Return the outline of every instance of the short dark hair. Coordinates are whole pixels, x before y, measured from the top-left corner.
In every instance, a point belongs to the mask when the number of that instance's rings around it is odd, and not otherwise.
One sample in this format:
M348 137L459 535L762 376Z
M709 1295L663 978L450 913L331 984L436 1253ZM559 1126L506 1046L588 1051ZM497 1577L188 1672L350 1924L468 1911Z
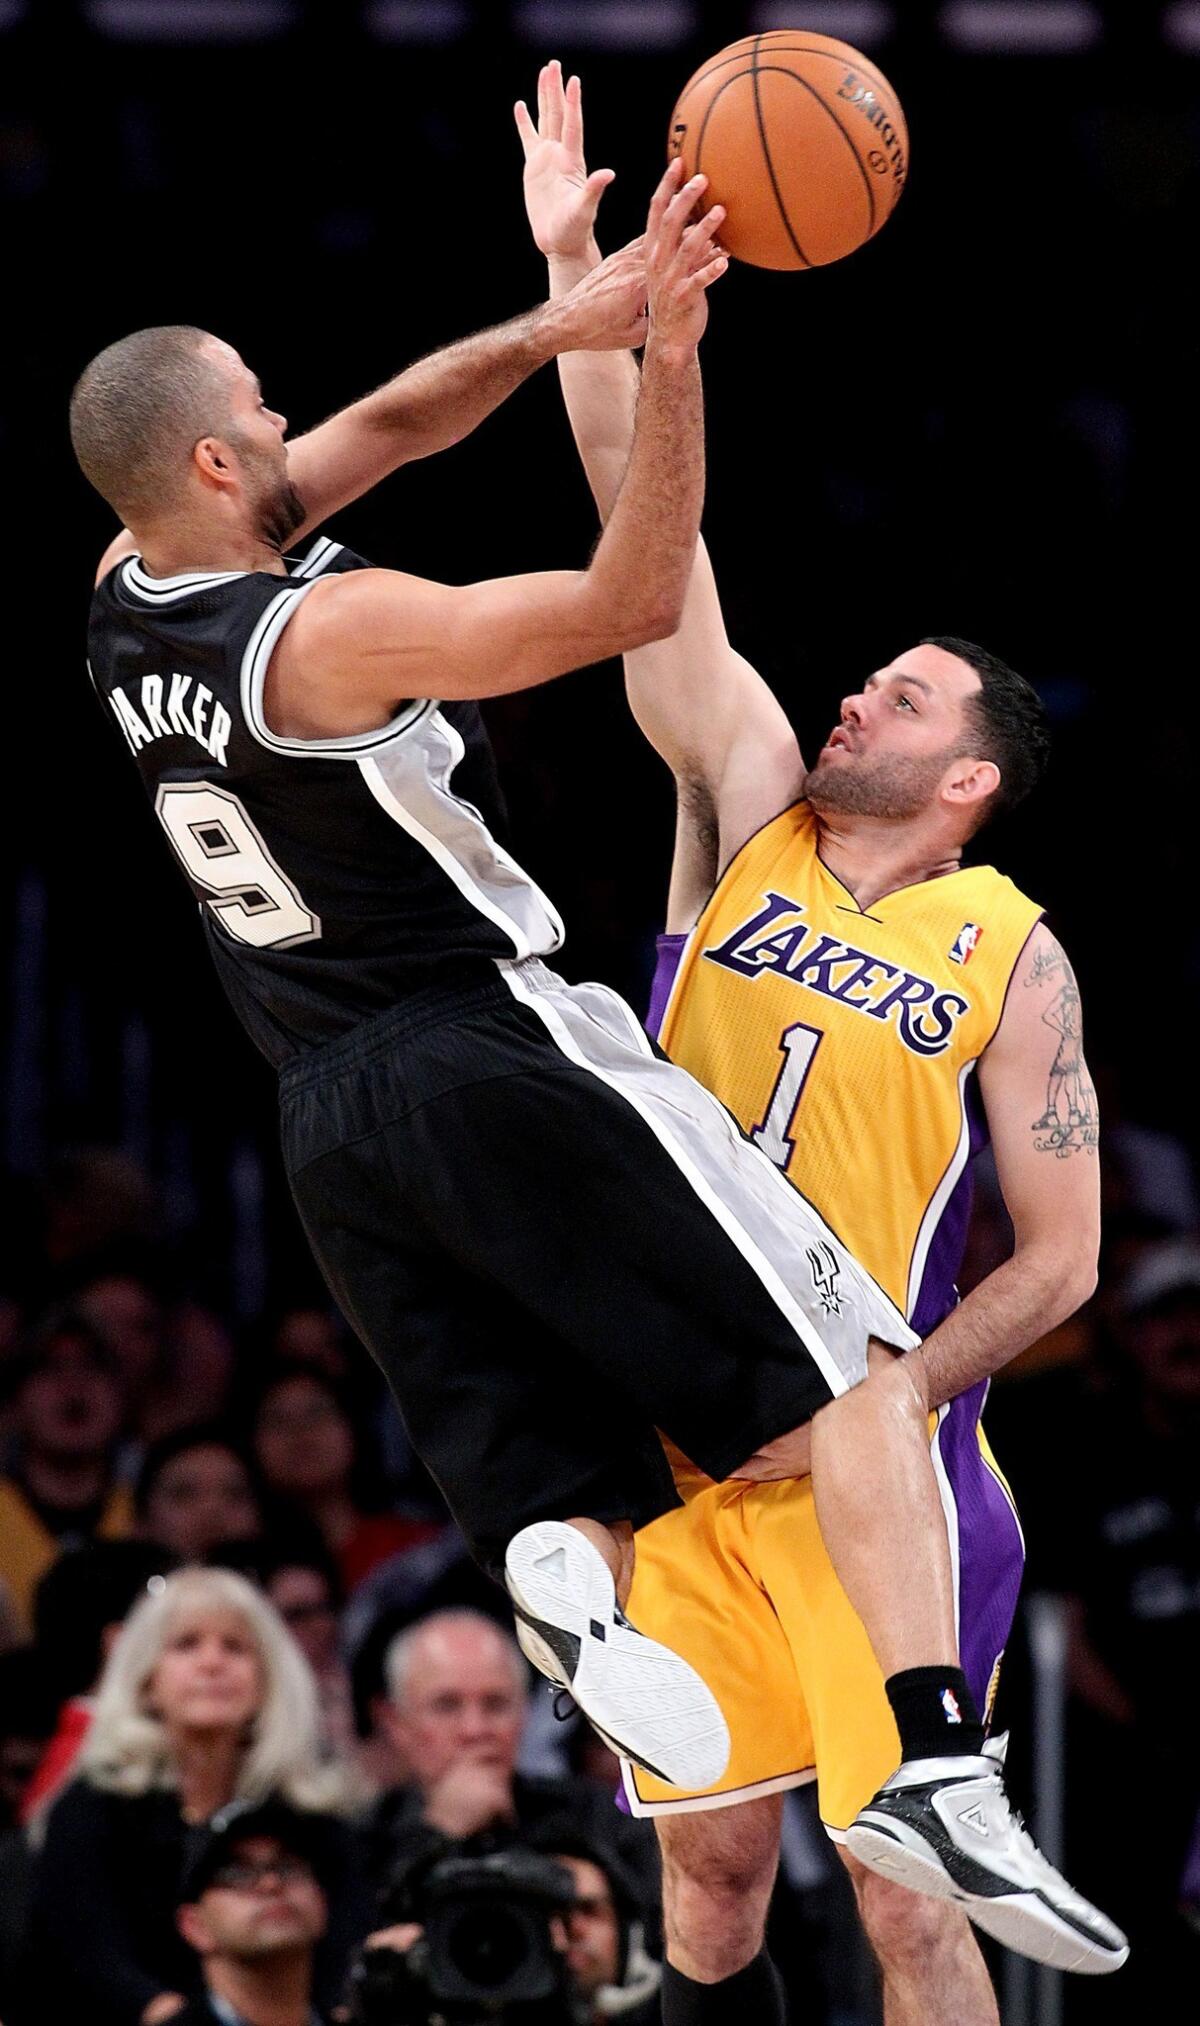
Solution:
M935 646L967 663L980 676L981 690L967 701L973 730L978 739L981 757L992 760L1000 770L1000 785L987 804L983 821L1017 805L1037 784L1045 771L1050 749L1049 720L1042 700L1032 685L998 657L975 644L955 636L927 636L920 644Z
M132 525L161 513L180 492L193 446L203 435L222 433L228 425L230 384L216 360L202 350L210 335L195 326L175 325L142 329L110 345L89 362L73 390L70 411L70 438L83 473L124 521Z
M159 1436L147 1446L135 1481L134 1506L139 1519L144 1521L151 1500L163 1473L178 1457L200 1449L220 1449L233 1456L241 1466L261 1514L264 1498L260 1474L253 1457L229 1426L219 1421L188 1424Z

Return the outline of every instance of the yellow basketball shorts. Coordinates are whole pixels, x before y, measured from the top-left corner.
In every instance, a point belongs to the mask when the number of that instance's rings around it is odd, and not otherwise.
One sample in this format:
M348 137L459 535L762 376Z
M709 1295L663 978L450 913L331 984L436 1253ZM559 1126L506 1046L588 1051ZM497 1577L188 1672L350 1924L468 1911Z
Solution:
M733 1751L722 1782L700 1794L686 1794L627 1764L623 1768L626 1797L635 1816L724 1807L818 1779L821 1820L837 1840L898 1764L900 1741L868 1638L834 1572L821 1538L809 1479L765 1485L713 1483L699 1476L679 1479L686 1503L638 1533L635 1579L627 1609L633 1624L687 1658L714 1691L729 1724ZM930 1441L950 1539L962 1664L980 1710L990 1717L1003 1650L1009 1636L1023 1568L1023 1539L1011 1495L977 1422L986 1388L981 1386L940 1411Z

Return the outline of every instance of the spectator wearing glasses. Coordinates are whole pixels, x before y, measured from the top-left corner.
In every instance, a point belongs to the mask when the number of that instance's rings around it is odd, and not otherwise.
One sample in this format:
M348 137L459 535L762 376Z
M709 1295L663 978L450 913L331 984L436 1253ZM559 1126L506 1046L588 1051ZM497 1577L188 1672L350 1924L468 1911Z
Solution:
M205 1989L176 2014L176 2026L323 2026L324 2017L314 2002L314 1957L329 1917L321 1878L321 1849L312 1836L310 1819L279 1806L247 1810L232 1808L216 1821L184 1873L177 1916L179 1933L198 1959Z

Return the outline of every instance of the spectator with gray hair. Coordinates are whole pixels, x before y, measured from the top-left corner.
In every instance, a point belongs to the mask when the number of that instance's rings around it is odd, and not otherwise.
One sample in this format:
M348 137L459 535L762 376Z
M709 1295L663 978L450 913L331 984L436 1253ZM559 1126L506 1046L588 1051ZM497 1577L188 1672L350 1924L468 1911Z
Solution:
M461 1609L438 1612L397 1634L386 1655L387 1702L380 1715L398 1756L409 1768L409 1783L382 1795L373 1812L370 1826L371 1868L378 1886L460 1848L479 1854L529 1842L546 1818L571 1818L583 1835L619 1850L647 1907L657 1904L657 1868L653 1841L645 1827L618 1813L612 1795L597 1782L583 1778L535 1778L516 1772L517 1757L529 1705L529 1675L516 1643L500 1625L480 1612Z

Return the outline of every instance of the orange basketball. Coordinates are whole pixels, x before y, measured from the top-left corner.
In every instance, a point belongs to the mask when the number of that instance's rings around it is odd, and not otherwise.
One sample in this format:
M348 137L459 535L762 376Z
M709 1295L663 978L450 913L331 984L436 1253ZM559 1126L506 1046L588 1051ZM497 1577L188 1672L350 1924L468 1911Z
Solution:
M725 248L743 262L770 269L800 269L838 261L871 238L891 215L903 188L908 168L908 127L894 90L873 63L839 40L797 29L782 29L736 41L703 65L686 84L672 115L668 153L683 156L688 176L702 171L710 180L704 203L725 205L728 215L719 235Z

